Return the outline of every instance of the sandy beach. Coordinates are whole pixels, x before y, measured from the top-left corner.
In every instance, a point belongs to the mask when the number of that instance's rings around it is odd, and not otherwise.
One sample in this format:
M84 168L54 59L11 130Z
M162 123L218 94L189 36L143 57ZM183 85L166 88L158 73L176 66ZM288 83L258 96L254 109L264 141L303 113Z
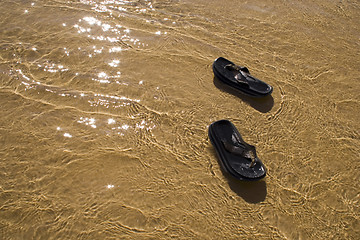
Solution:
M360 169L360 53L360 3L356 1L284 1L262 0L249 1L161 0L35 0L31 1L3 0L0 7L0 239L275 239L359 239ZM258 156L267 168L267 176L260 181L246 182L236 180L222 169L207 133L210 123L221 119L230 120L238 129L245 141L255 146ZM252 98L230 89L214 77L212 65L217 57L224 57L249 69L251 74L273 86L272 95L262 98Z

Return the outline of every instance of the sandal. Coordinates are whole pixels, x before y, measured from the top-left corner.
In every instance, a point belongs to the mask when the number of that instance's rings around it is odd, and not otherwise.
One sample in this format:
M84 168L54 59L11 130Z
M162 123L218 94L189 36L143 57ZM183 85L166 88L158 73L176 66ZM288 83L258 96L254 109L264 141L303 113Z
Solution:
M273 87L266 83L252 76L247 68L236 65L230 61L222 57L219 57L214 61L213 66L213 70L214 74L219 80L228 85L238 90L247 95L254 97L263 97L268 95L272 93Z
M222 120L212 123L209 127L208 133L210 140L216 151L219 157L220 163L225 170L234 177L241 180L258 180L266 176L266 169L262 162L257 156L255 147L245 142L236 128L230 121L226 120Z

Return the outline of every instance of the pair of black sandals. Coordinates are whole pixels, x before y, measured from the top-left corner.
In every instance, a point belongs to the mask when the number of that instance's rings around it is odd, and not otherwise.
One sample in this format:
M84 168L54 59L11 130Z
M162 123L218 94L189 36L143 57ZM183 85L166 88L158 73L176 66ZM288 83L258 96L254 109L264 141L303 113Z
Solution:
M213 123L209 126L208 133L210 140L218 155L222 168L231 175L239 180L252 181L260 180L266 176L266 169L263 163L257 156L255 147L247 143L242 139L241 135L234 125L228 120L220 120ZM273 90L272 86L252 76L247 68L236 65L232 62L222 57L218 57L213 64L213 70L215 77L223 83L235 89L248 96L259 98L267 96L271 94Z

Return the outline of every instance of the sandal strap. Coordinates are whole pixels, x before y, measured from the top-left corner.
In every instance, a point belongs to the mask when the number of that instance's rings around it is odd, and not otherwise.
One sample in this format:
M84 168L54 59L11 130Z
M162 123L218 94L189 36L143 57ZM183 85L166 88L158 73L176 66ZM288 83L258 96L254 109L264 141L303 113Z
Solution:
M251 76L248 69L245 67L244 67L237 65L233 64L229 64L225 66L225 68L230 70L238 72L235 76L235 80L239 83L247 85L249 85L248 82L251 78Z
M239 71L242 71L248 73L250 73L248 69L245 67L233 64L226 64L224 68L233 70L241 72Z
M221 139L221 141L228 152L244 157L250 160L251 160L250 168L254 166L258 159L256 154L256 150L254 146L246 143L234 133L232 136L232 143L224 139Z

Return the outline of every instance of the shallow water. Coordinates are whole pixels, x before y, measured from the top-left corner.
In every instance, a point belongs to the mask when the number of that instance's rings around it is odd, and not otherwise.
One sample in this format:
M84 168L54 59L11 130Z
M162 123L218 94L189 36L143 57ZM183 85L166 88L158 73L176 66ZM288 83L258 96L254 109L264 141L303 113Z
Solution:
M233 239L359 239L359 172L360 66L359 62L360 28L360 5L358 1L260 1L150 0L82 0L76 1L54 0L35 1L5 0L0 3L1 22L0 30L0 235L2 239ZM256 146L258 155L268 169L268 176L260 182L244 183L234 180L221 170L207 135L208 124L221 119L231 119L247 142ZM213 78L211 64L220 55L247 67L253 75L274 86L273 96L255 100L228 89Z

